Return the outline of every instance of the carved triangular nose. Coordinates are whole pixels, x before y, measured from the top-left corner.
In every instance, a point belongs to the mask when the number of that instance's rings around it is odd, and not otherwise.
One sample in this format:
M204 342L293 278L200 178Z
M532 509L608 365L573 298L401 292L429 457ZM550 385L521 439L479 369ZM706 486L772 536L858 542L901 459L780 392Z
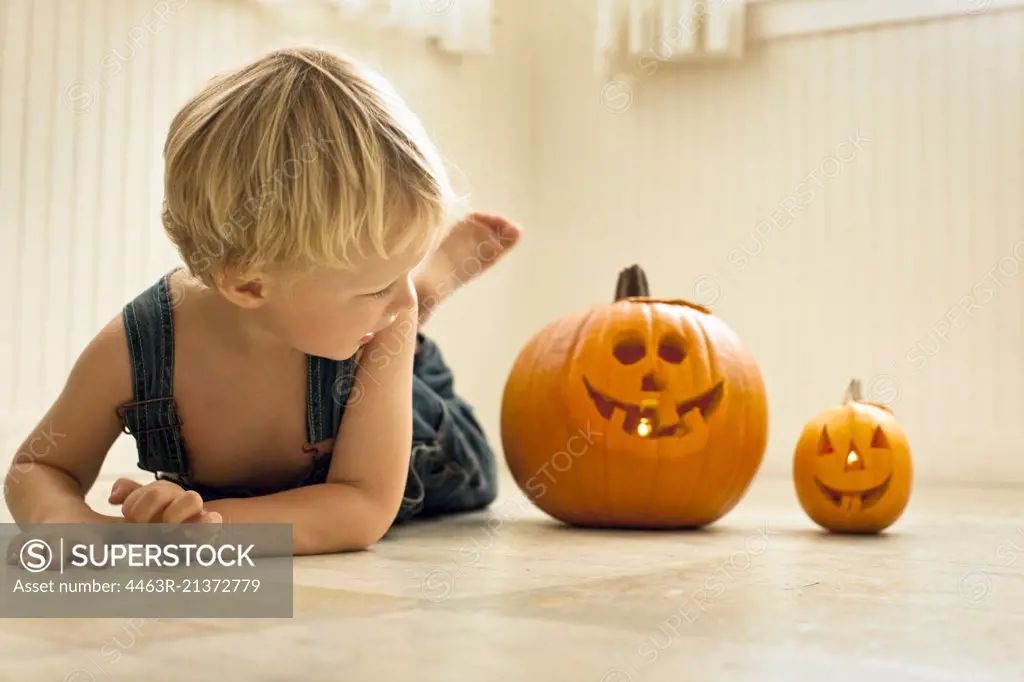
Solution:
M847 456L845 467L845 471L862 470L866 467L863 458L855 449L851 449Z
M659 392L663 390L664 386L656 377L653 372L648 372L642 379L642 385L641 390L647 392Z

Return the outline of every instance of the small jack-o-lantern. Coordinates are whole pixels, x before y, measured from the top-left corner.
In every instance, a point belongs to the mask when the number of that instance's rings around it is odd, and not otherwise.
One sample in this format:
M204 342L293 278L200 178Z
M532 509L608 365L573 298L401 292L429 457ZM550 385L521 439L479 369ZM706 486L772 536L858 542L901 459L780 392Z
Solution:
M621 272L614 302L573 313L546 326L525 345L512 368L503 396L501 428L505 457L516 483L539 508L566 523L583 526L654 528L700 527L721 518L739 502L759 469L767 441L767 405L764 385L756 362L734 333L706 308L686 301L650 298L644 271L635 266Z
M796 490L801 506L812 520L827 530L846 533L877 533L892 525L902 514L909 500L912 480L912 462L907 438L891 410L886 406L862 400L860 381L853 380L848 388L843 405L825 410L805 425L794 454L793 473Z

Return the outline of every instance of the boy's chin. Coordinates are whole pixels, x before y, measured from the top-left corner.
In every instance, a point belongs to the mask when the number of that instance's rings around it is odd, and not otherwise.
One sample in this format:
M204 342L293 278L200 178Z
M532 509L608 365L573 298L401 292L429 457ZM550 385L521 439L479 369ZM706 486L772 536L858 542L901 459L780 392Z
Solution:
M339 345L313 348L299 348L299 350L307 355L324 358L329 360L341 362L351 359L364 346L360 342L356 341L340 346Z
M362 344L357 344L346 348L343 353L333 353L330 355L324 356L331 360L340 361L345 361L354 357L362 348Z

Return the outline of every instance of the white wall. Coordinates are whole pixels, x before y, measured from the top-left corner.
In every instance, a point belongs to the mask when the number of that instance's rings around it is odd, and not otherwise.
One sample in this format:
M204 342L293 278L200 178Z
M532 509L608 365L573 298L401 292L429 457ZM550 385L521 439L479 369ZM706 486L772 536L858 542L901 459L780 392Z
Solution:
M516 330L517 341L551 317L578 306L610 300L617 269L637 262L647 269L654 294L706 301L752 348L766 377L771 411L770 446L763 474L787 475L801 425L819 410L838 402L850 377L859 375L877 399L889 399L910 435L920 479L1024 483L1024 356L1024 279L1019 272L1024 254L1024 110L1024 13L958 14L939 20L755 43L743 61L696 70L665 64L629 87L606 91L594 68L592 0L559 0L538 13L534 54L537 220L525 262L546 275L531 282ZM808 18L827 20L822 1ZM775 2L751 10L763 19ZM849 144L859 135L868 138L859 150Z
M11 454L56 396L74 359L96 331L134 295L180 261L161 231L159 219L164 135L174 112L208 77L248 61L264 51L297 40L318 42L365 58L386 74L424 119L451 162L460 191L469 191L474 208L503 212L527 222L525 161L527 122L525 71L520 68L516 7L505 10L494 35L498 58L446 56L422 43L337 25L310 30L285 26L246 0L117 0L74 2L63 0L5 0L0 7L0 186L0 394L0 451ZM486 426L496 434L498 394L492 389L492 352L502 353L503 340L492 332L505 320L503 306L492 303L508 286L512 268L498 268L439 311L427 329L440 339L458 376L456 387L477 403ZM133 441L123 435L107 462L105 474L136 473Z

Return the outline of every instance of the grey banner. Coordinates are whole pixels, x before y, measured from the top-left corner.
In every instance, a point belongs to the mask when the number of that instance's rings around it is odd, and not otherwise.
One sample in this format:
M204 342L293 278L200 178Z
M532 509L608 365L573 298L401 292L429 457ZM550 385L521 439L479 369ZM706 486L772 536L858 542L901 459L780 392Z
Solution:
M0 523L0 547L7 557L0 567L0 618L139 618L291 618L293 614L292 528L290 524L144 524L122 523L80 524L43 524L20 529L16 524Z

